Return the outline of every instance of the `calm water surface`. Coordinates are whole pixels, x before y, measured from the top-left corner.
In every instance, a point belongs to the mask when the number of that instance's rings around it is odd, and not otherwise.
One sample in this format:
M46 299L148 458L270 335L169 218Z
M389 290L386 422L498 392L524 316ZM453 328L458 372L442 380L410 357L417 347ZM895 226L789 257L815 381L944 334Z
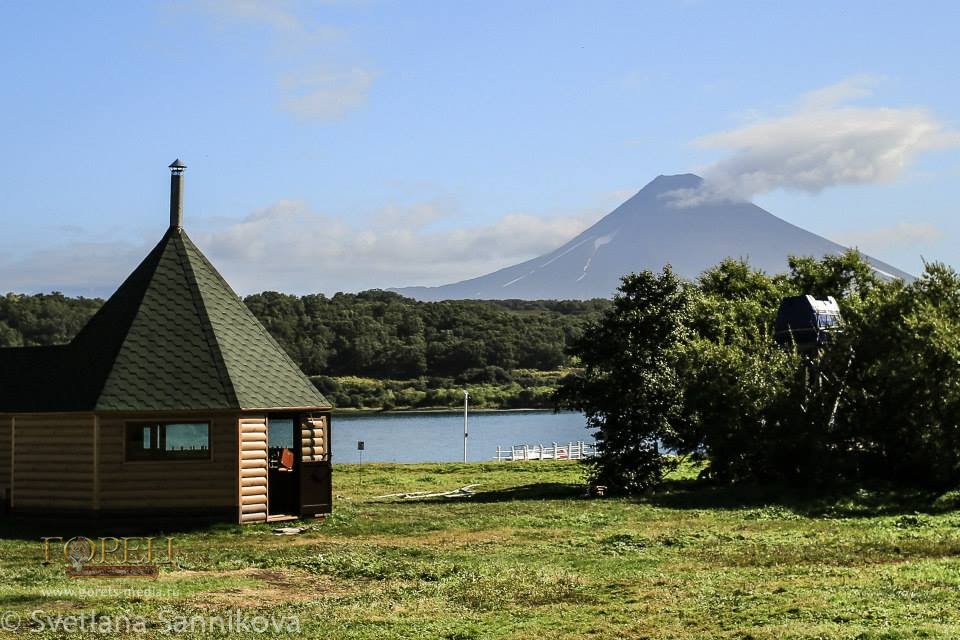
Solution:
M463 461L463 412L438 412L434 413L398 413L367 415L334 415L332 423L334 463L355 463L359 461L357 441L365 441L363 462L440 462ZM469 413L468 461L488 461L495 458L497 445L508 449L511 445L579 441L593 441L582 414L570 412L555 414L551 411L507 411Z

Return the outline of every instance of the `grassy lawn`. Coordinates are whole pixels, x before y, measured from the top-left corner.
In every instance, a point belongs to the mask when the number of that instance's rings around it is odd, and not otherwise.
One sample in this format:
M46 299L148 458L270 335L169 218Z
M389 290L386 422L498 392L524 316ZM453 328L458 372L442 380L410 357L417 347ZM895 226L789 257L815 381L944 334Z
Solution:
M164 570L157 582L140 580L66 579L63 565L41 566L42 546L32 534L6 527L0 543L0 611L16 611L27 624L32 612L126 616L148 620L148 637L163 637L165 621L241 610L247 616L299 617L302 636L322 638L947 638L960 637L960 512L950 511L950 500L926 495L859 490L825 499L778 491L776 487L731 490L703 487L679 476L658 493L640 500L582 499L583 483L576 463L364 465L362 481L357 466L338 466L335 473L336 514L299 536L273 537L270 526L223 526L175 535L176 566ZM375 497L386 493L453 488L480 482L475 499L410 502ZM64 637L63 632L28 633L25 626L20 635L31 637Z

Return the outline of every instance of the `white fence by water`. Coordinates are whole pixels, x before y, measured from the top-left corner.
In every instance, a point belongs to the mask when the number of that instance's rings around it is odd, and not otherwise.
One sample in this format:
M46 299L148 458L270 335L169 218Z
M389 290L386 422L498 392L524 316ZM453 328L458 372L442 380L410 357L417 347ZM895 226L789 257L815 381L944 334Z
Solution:
M580 460L596 455L596 444L580 441L564 444L553 442L551 446L545 446L541 443L533 444L514 445L507 449L498 446L495 460L499 462L534 460Z

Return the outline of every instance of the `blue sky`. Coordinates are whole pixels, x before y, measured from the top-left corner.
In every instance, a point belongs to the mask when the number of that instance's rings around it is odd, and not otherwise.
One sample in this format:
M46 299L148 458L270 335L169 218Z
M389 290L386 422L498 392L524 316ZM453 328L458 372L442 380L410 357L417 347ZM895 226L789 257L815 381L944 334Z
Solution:
M0 290L109 294L167 227L168 163L178 156L187 163L186 227L240 293L271 289L302 293L448 282L477 275L548 251L580 231L659 174L698 171L724 191L749 198L781 217L916 273L926 258L959 266L957 203L960 198L960 88L956 75L958 7L955 3L583 2L425 2L278 2L228 0L201 2L6 3L0 9L0 119L4 152L0 162Z

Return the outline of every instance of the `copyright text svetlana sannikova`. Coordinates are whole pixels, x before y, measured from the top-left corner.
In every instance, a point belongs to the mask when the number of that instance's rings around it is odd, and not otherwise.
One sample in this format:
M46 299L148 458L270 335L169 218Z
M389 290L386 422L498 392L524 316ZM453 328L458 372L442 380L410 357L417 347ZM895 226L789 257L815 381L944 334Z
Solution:
M42 633L144 634L148 632L176 635L195 636L199 634L275 635L301 633L300 617L294 616L278 617L248 613L240 609L233 609L223 613L191 616L159 614L156 618L148 618L124 615L84 614L68 615L35 610L27 614L11 611L0 613L0 631L24 631Z

